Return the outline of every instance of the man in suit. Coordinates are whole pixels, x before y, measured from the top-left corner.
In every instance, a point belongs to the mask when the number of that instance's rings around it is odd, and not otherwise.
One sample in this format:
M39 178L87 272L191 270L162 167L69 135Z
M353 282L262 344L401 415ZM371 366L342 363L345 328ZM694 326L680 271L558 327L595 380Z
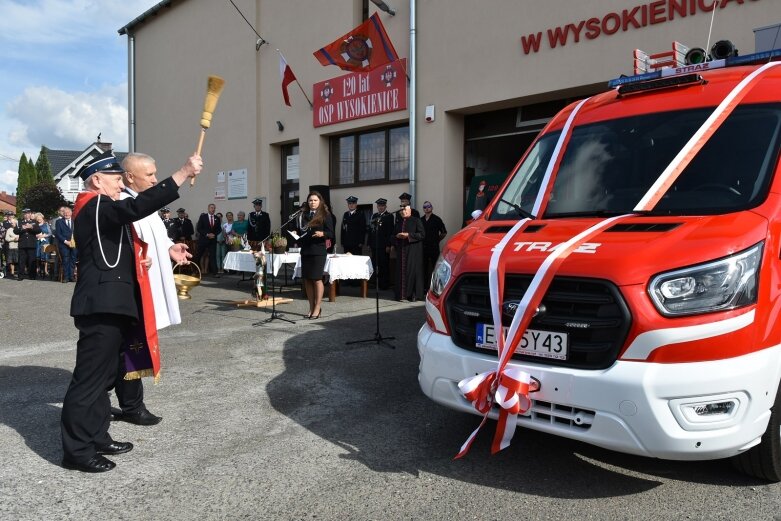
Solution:
M136 278L143 267L135 252L130 226L134 221L151 214L161 207L177 199L179 186L200 173L203 164L199 155L191 156L181 169L134 199L119 200L123 188L122 169L114 156L108 151L83 166L78 174L84 182L86 191L79 194L76 202L74 224L75 239L80 251L78 280L72 297L70 313L79 332L73 376L63 401L61 427L64 456L62 462L63 467L84 472L107 472L116 466L103 455L122 454L133 449L132 443L114 441L109 434L110 402L106 389L115 381L121 349L126 336L140 318L138 293L142 292Z
M217 236L220 232L221 226L221 222L219 217L215 215L216 208L215 204L208 204L208 213L202 213L197 221L196 230L198 233L198 250L196 262L198 262L203 273L207 272L212 275L216 275L218 268L216 260ZM204 263L203 258L205 252L208 256Z
M179 208L177 211L177 217L176 221L179 231L179 235L178 240L181 242L187 241L191 241L194 233L194 228L191 220L187 216L185 208Z
M38 223L32 217L32 211L28 208L23 208L23 219L19 221L13 232L20 236L18 240L19 260L19 271L18 280L23 280L25 276L32 281L36 278L36 251L37 239L36 235L41 232Z
M374 270L378 277L377 281L379 289L387 290L390 286L389 259L390 247L392 243L392 238L394 230L394 215L387 211L387 200L383 198L379 198L375 202L377 210L371 217L369 228L369 245L372 251L372 259L374 263Z
M63 283L74 281L74 269L77 253L73 239L73 232L72 209L66 206L62 210L62 216L57 221L55 225L55 237L63 270Z
M364 213L357 210L358 197L351 196L346 199L348 205L348 209L343 215L341 229L341 243L345 253L350 253L354 255L362 255L362 250L366 235L366 223Z
M257 198L252 201L255 211L251 212L248 217L249 226L248 229L248 240L253 241L261 241L267 238L270 234L271 227L269 214L262 209L262 199Z

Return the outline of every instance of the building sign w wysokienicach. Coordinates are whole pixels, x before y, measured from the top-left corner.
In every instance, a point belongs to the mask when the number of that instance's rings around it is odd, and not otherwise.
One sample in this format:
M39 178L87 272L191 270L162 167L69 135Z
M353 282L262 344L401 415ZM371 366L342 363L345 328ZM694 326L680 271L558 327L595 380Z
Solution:
M366 72L355 72L313 84L314 107L313 112L313 126L319 127L396 111L407 110L407 100L406 59L400 59Z

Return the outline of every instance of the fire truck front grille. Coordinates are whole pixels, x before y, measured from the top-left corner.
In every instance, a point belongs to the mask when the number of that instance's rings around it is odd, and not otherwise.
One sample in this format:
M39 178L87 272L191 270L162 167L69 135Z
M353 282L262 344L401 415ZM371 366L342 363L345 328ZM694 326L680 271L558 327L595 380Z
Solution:
M513 354L514 359L547 365L587 369L603 369L613 364L626 338L631 325L631 314L617 287L606 280L563 277L555 277L542 301L545 310L533 318L530 329L568 334L568 354L566 361L527 355ZM460 277L447 299L447 316L452 337L456 345L467 350L496 353L495 350L476 347L476 336L478 323L493 324L487 274L465 274ZM508 275L505 284L504 302L520 301L532 279L531 275ZM510 326L512 316L503 313L503 326Z

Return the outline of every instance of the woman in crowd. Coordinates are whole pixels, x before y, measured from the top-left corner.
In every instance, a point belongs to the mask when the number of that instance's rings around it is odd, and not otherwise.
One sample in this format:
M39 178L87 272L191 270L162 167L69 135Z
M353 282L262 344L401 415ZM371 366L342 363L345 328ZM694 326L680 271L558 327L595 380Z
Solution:
M302 224L299 231L301 248L301 276L304 281L304 286L309 302L309 319L316 319L320 317L322 299L324 291L323 276L326 259L326 240L334 241L335 235L333 222L326 208L322 195L318 192L313 191L308 194L307 200L308 210L301 219Z
M217 261L217 274L224 274L223 264L227 251L227 244L230 243L234 233L233 229L234 221L232 212L228 211L225 215L225 219L223 222L222 219L222 215L217 214L222 222L221 229L221 230L217 237L216 255Z
M234 235L242 236L246 236L249 228L249 224L245 216L245 212L239 211L237 214L237 219L233 223L232 227L232 231Z
M9 221L12 225L5 231L5 240L8 247L8 251L7 264L10 278L14 278L16 274L16 270L19 261L18 256L18 242L19 236L12 230L18 225L18 220L12 216Z
M36 250L36 258L39 262L39 271L42 264L44 268L44 275L48 276L48 272L47 255L44 251L44 247L50 243L52 234L51 229L48 223L45 219L42 213L38 212L32 215L40 227L40 233L36 235L37 239Z
M396 273L395 296L399 302L413 301L424 298L425 294L423 279L423 240L425 236L424 226L420 218L412 215L412 207L408 203L401 205L399 218L396 222L394 231L396 255Z

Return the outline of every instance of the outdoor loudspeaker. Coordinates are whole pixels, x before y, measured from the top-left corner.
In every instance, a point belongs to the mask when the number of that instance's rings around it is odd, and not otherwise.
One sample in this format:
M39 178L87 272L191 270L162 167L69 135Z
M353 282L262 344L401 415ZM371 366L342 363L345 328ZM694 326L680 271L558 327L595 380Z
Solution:
M732 42L728 40L723 40L715 42L711 49L711 54L712 58L716 60L721 59L725 59L729 57L738 56L738 51Z
M706 62L708 59L707 52L703 49L698 47L694 47L687 52L685 56L685 64L688 65L700 64Z

